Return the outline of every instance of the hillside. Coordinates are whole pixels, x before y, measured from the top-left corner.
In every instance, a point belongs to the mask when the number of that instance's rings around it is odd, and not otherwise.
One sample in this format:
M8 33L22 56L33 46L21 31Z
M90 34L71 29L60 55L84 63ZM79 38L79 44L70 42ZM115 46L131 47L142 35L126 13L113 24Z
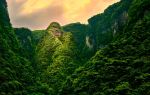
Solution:
M88 18L88 23L87 25L79 23L74 23L67 25L63 26L63 29L66 31L71 31L73 34L77 43L79 43L79 47L81 50L81 52L84 51L86 52L83 52L83 55L88 58L94 55L97 50L106 46L110 43L116 38L117 38L117 35L120 35L120 32L123 31L125 25L127 24L128 20L128 12L130 5L131 7L132 0L121 0L121 1L110 6L103 12L105 13L98 14L94 16L89 19ZM91 55L88 55L88 53L91 53ZM89 50L90 48L90 52ZM85 56L86 55L88 56Z
M22 50L18 40L15 34L14 30L11 25L7 10L7 5L5 0L0 0L0 94L3 95L20 95L32 82L33 74L28 72L30 71L31 73L33 71L32 67L30 67L31 62L21 56L20 54Z
M88 19L88 24L74 23L62 26L57 22L52 22L47 28L47 29L30 31L32 30L25 28L13 28L10 22L9 16L7 10L7 4L5 0L0 0L0 95L150 95L150 35L150 7L150 0L122 0L108 7L104 12L105 13L98 14Z
M150 69L150 62L149 58L150 44L150 30L148 26L150 25L150 11L149 13L146 7L148 7L150 3L148 0L144 0L146 1L142 1L134 2L134 5L131 6L129 12L129 21L128 23L123 30L121 35L114 41L110 44L104 48L98 51L97 52L85 65L77 69L76 70L73 75L67 80L66 81L64 88L63 86L62 94L69 94L94 95L145 95L149 95L150 93L149 87L150 87L149 81L150 77L149 71ZM140 8L141 10L138 9Z

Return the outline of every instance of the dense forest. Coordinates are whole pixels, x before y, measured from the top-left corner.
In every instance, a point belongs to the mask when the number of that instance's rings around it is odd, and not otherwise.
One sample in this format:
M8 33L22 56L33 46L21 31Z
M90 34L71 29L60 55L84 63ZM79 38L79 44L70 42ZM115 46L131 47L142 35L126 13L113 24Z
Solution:
M94 16L88 19L88 24L82 24L79 22L66 25L62 26L56 22L52 22L46 29L33 31L27 28L16 28L11 25L7 8L7 4L6 0L0 0L0 95L150 95L150 0L122 0L110 6L102 13Z

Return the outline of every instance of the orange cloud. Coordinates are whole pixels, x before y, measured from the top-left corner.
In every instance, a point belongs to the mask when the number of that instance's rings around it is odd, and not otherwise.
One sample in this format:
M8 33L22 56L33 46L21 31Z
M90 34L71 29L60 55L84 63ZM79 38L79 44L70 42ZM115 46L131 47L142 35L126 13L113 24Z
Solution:
M110 5L114 3L120 1L118 0L91 0L89 4L84 8L85 9L81 11L79 16L77 16L79 17L75 19L77 19L84 23L87 23L87 19L88 19L93 16L99 13L105 12L103 11Z
M28 0L23 4L21 14L29 14L39 11L39 10L47 8L51 5L52 1L53 0Z
M46 28L50 22L54 21L58 21L59 22L63 25L76 22L87 23L87 20L91 17L99 13L101 13L110 5L116 2L121 1L119 0L7 0L8 4L11 21L15 27L25 26L33 29L37 29Z
M64 13L65 11L64 16L66 19L74 20L75 22L75 20L79 15L80 17L81 11L83 11L86 6L92 1L90 0L64 0L63 5L63 6L65 10Z

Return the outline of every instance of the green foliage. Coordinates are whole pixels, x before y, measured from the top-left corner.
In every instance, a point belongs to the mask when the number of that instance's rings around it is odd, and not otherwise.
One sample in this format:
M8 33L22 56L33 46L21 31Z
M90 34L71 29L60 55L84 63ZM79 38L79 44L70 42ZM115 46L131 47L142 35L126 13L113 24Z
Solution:
M30 60L33 59L30 57L34 55L35 42L33 38L33 36L31 30L30 30L26 28L16 28L15 31L15 33L18 39L22 49L21 50L23 51L20 51L20 56L21 54L24 58L25 57Z
M25 89L30 85L32 85L33 81L33 73L31 73L29 72L33 72L33 68L31 67L31 63L26 59L20 56L21 47L18 40L16 36L13 28L12 28L10 23L8 14L7 9L7 5L5 0L1 0L0 3L0 94L3 95L19 95L23 94Z
M49 30L48 28L46 33L43 37L40 42L37 46L36 51L36 57L38 65L38 72L42 75L40 79L45 83L49 85L53 90L54 92L50 94L53 94L58 93L61 86L62 84L63 86L63 81L65 81L66 77L74 72L75 68L77 68L79 65L77 60L81 60L79 58L81 57L77 56L78 52L78 48L76 46L72 33L68 32L64 32L62 36L61 37L57 37L53 35L53 33L56 29L56 26L54 29L53 26ZM59 32L61 28L57 28L59 30ZM49 25L51 26L53 24Z
M5 0L0 0L0 95L150 95L150 49L150 11L149 7L150 3L149 0L122 0L119 2L112 5L101 14L96 15L88 20L89 24L85 25L84 24L76 23L70 24L62 27L56 22L51 23L46 30L38 30L32 31L28 29L24 28L19 28L13 29L11 26L7 10L7 5ZM54 34L58 32L62 34L60 35ZM92 49L91 47L87 45L91 45Z
M149 20L150 22L149 15L150 11L147 11L146 14L141 15L142 18L139 19L138 15L135 21L135 16L130 16L134 14L135 13L129 12L129 18L130 18L128 23L123 30L124 30L117 39L115 39L113 43L110 44L104 48L99 50L94 57L91 58L84 66L77 69L75 71L66 81L63 87L62 86L61 94L68 94L75 95L73 94L90 95L149 95L150 93L148 89L149 87L149 72L150 68L149 63L150 63L149 56L149 48L150 34L149 36L150 31L148 26L150 25ZM131 10L135 10L137 8L134 4L135 0L132 4L129 11ZM147 1L146 0L142 1L138 1L141 2L138 6L145 5L141 7L147 6L147 4L143 4ZM139 9L138 12L143 12L143 8Z
M113 38L114 38L118 35L119 35L121 31L122 31L124 26L128 21L128 10L132 2L132 0L121 0L121 1L110 6L104 11L104 13L99 14L95 16L94 16L88 20L89 24L90 27L91 25L91 31L93 31L96 42L96 45L97 49L104 47L110 43L112 42Z
M76 42L79 49L81 49L81 52L85 46L85 40L87 33L88 35L89 29L88 25L86 25L78 23L73 23L68 25L63 26L63 30L67 32L72 32L74 38Z
M32 31L33 41L34 44L35 42L35 46L36 46L45 34L47 32L44 30L34 30L36 31Z

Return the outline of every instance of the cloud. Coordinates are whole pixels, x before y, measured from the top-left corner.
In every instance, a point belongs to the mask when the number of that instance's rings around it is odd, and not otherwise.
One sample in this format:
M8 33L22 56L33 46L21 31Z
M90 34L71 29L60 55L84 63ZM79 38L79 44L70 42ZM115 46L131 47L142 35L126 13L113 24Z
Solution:
M65 10L65 14L63 15L67 18L65 19L74 19L79 16L81 11L83 11L85 7L89 4L91 0L64 0L63 5Z
M14 27L23 27L21 26L27 27L33 29L41 29L46 28L49 24L50 22L55 21L56 21L62 24L63 25L75 22L78 22L87 23L87 19L96 14L103 12L106 7L108 7L108 5L112 4L120 0L7 0L8 4L9 13L10 15L11 21Z
M21 14L23 14L27 15L38 11L49 7L51 5L52 1L53 0L28 0L23 4Z
M63 18L62 19L63 12L63 8L60 7L62 6L51 6L51 7L44 9L40 11L35 12L31 14L26 15L22 15L22 14L17 16L16 19L15 18L13 22L15 22L14 24L19 26L17 27L22 27L22 26L26 27L30 27L34 29L45 28L49 25L49 23L53 21L53 20L58 22L62 20ZM53 11L56 9L57 9L57 11Z

